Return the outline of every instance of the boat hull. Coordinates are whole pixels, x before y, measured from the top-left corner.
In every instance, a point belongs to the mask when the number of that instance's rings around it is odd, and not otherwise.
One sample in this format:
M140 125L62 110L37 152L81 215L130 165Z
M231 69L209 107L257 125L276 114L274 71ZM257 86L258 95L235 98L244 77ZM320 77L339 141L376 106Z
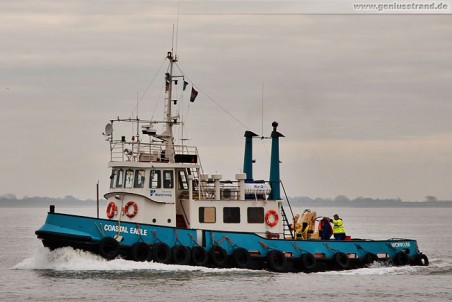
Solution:
M44 246L53 249L68 246L98 254L108 259L112 259L119 255L123 258L139 261L152 260L157 262L198 265L210 267L234 267L254 269L267 269L279 272L308 272L349 269L367 266L374 261L387 262L394 265L428 265L428 259L419 251L416 240L406 239L372 240L358 239L340 241L336 240L304 240L270 239L251 233L188 229L136 223L49 212L45 223L36 233L37 237L42 240Z

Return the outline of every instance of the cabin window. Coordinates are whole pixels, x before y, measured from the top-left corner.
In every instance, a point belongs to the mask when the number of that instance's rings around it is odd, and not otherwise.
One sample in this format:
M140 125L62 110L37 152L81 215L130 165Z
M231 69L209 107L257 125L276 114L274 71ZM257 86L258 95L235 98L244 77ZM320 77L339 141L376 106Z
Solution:
M247 222L250 223L264 223L264 208L262 207L250 207L248 208L247 209Z
M187 180L186 171L184 170L179 170L179 189L184 190L188 190L188 184Z
M215 223L216 221L216 208L214 207L200 207L199 210L199 222L202 223Z
M127 188L131 188L133 187L134 171L132 170L127 170L125 176L124 187Z
M123 187L124 177L124 171L121 169L117 170L117 172L115 178L116 176L116 186L114 187L118 188L122 188Z
M110 177L110 188L115 188L116 182L117 172L118 174L117 170L112 170L112 173Z
M142 188L144 187L145 179L145 171L143 170L136 170L135 173L135 177L134 188Z
M173 171L171 170L164 170L163 173L163 187L166 188L172 188L174 187L173 180Z
M151 170L150 177L150 188L161 188L161 171L159 170Z
M223 210L223 222L226 223L240 223L240 208L238 207L224 207Z

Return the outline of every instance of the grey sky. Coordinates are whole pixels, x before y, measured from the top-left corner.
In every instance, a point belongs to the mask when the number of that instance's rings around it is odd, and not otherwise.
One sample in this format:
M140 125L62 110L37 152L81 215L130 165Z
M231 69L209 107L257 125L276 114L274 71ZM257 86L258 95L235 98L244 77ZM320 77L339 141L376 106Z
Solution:
M186 122L188 135L199 149L206 173L220 173L229 180L242 170L244 128L211 101L209 97L229 111L252 131L261 134L262 84L264 88L264 135L270 134L272 120L279 121L279 131L286 136L281 143L281 175L289 196L334 197L341 194L351 197L398 197L411 200L422 200L427 195L434 195L441 199L452 199L452 38L452 19L450 15L316 15L290 14L289 2L274 8L282 14L238 14L231 6L232 14L221 14L210 11L196 10L185 0L180 6L177 50L181 68L200 91L198 98L190 107ZM177 19L178 2L116 1L39 1L9 1L0 3L0 65L0 130L2 145L0 149L0 194L55 196L71 195L82 198L95 198L95 182L100 181L102 191L108 190L108 147L101 134L106 123L117 116L128 117L135 108L137 96L143 93L170 49L172 28ZM255 150L255 178L268 179L269 143L257 140ZM154 110L164 76L159 73L150 92L145 95L138 110L142 118L149 118ZM262 12L258 2L248 2L247 9ZM266 1L267 6L276 5L271 1Z

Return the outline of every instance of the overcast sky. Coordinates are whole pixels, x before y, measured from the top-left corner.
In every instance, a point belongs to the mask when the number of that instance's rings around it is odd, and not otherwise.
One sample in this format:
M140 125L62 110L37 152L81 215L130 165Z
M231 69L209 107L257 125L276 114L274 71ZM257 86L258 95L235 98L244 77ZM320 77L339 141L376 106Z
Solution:
M281 176L289 196L334 197L338 195L423 200L427 194L452 200L452 15L405 15L307 14L292 9L291 3L265 2L265 11L259 2L208 5L203 2L93 1L1 1L0 6L0 100L1 104L0 119L0 194L61 197L71 195L80 198L95 198L95 184L99 179L102 192L107 191L109 148L101 134L106 123L117 116L128 118L158 70L172 44L172 31L180 9L177 46L180 68L200 92L195 103L190 105L186 119L186 128L192 143L198 146L205 172L223 174L224 178L231 179L243 169L244 130L250 130L269 135L272 121L279 121L279 131L287 137L281 139ZM138 106L140 118L149 118L161 102L158 98L163 82L162 72ZM255 179L268 179L270 144L266 141L255 140Z

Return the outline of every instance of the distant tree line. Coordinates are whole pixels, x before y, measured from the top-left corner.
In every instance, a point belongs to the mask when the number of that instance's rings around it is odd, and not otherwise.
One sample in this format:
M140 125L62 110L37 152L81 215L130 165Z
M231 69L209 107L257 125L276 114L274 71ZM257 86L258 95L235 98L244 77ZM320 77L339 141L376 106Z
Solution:
M351 199L343 195L339 195L334 198L311 198L306 196L289 198L290 203L295 206L334 206L357 207L392 207L415 206L452 206L452 201L448 200L439 200L434 196L426 196L424 201L403 201L399 198L389 198L383 199L377 198L359 197Z
M359 197L351 199L343 195L339 195L334 198L312 198L304 196L300 197L289 197L290 205L303 207L326 206L362 207L392 207L415 206L452 206L452 201L448 200L439 200L434 196L426 196L424 201L403 201L399 198L390 198L386 199ZM37 196L33 197L24 196L23 198L18 198L13 194L5 194L0 196L0 206L47 206L51 205L64 206L70 206L74 207L79 206L96 205L96 200L81 200L69 195L62 198L42 197ZM106 201L101 198L100 203L106 203Z
M22 198L18 198L13 194L5 194L0 196L0 206L12 206L10 207L19 206L17 207L26 206L44 206L46 207L50 205L63 206L69 206L73 207L80 206L95 205L97 201L93 200L81 200L69 195L62 198L43 197L35 196L33 197L25 196ZM100 200L101 202L105 202L105 200Z

